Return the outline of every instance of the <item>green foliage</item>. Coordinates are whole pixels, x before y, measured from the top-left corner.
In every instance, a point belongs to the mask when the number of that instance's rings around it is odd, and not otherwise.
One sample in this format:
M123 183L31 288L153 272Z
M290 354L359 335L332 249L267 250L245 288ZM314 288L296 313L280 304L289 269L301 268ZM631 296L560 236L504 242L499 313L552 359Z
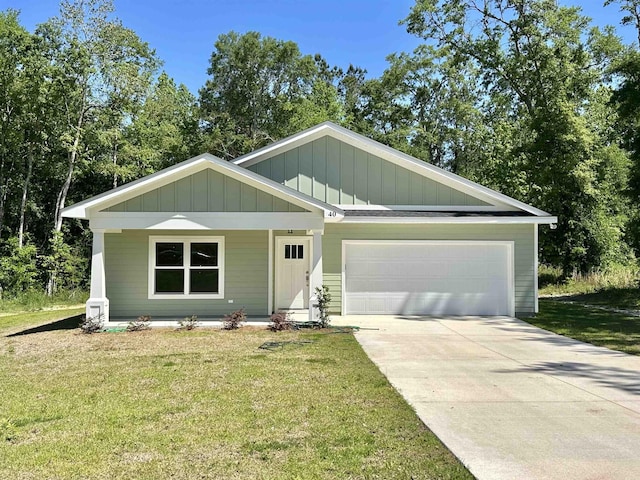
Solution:
M15 297L22 292L31 291L37 287L38 274L37 261L37 248L33 245L29 244L19 247L17 237L11 237L0 246L0 297L5 296Z
M567 295L588 294L615 289L638 289L640 270L637 264L629 263L627 264L613 264L605 269L599 269L586 273L575 273L569 277L565 276L561 268L542 264L539 269L539 282L540 294L544 296Z
M326 285L322 285L322 287L316 287L315 294L319 311L319 321L321 328L325 328L329 326L330 322L329 313L329 309L331 301L331 294L329 293L329 289Z
M42 266L49 275L49 294L53 294L59 289L76 289L81 288L86 280L85 274L87 263L87 259L81 256L69 245L64 240L62 232L52 231L49 246L49 253L41 258Z
M224 316L222 329L227 330L235 330L241 327L244 322L246 322L246 315L243 307L238 310Z
M611 30L588 29L589 22L577 8L561 6L553 0L533 2L509 2L490 0L481 4L468 0L427 0L416 3L406 20L407 30L425 40L412 57L395 58L390 71L409 64L401 76L413 88L401 90L409 93L412 130L420 133L408 137L421 140L427 147L431 161L464 174L558 216L558 228L553 231L542 230L540 241L542 259L562 267L565 275L607 265L630 255L623 242L628 206L623 196L629 165L627 154L611 142L616 113L607 106L610 95L607 69L619 55L622 46ZM440 92L435 99L428 93L433 91Z
M205 122L205 144L210 151L223 158L231 159L325 120L339 120L341 111L337 99L337 90L333 83L340 71L330 68L320 56L302 55L296 43L263 36L257 32L241 34L230 32L218 37L210 59L209 78L200 92L200 104L202 117Z
M39 282L36 288L21 291L11 296L7 295L0 300L0 312L5 312L36 311L46 309L55 309L64 306L69 306L82 304L87 301L88 295L84 290L73 290L59 289L52 295L48 295L45 290L41 287Z

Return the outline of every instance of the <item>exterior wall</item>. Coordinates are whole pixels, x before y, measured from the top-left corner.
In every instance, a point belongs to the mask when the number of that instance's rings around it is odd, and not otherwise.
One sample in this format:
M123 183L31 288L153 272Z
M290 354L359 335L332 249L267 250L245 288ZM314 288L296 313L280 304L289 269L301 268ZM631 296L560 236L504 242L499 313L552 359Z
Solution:
M205 318L219 319L225 314L244 307L247 314L266 316L268 305L267 281L268 277L268 231L200 231L130 230L117 234L105 234L105 253L107 296L110 302L110 313L112 317L122 317L135 318L140 315L150 315L154 318L163 317L181 318L194 314ZM159 299L148 299L148 253L150 235L175 236L225 236L225 269L224 274L225 290L225 298L218 300L207 300L189 299L181 300ZM231 299L235 300L232 305L227 302Z
M342 290L342 240L491 240L514 241L514 255L515 307L516 314L532 314L535 310L535 286L536 274L535 270L534 229L529 225L436 225L332 224L326 224L323 239L323 283L329 287L332 295L331 309L333 314L339 314L341 310Z
M210 169L207 169L113 206L105 210L111 212L304 212L302 208Z
M332 204L357 205L371 204L378 205L487 206L488 204L478 199L422 176L328 136L326 136L248 167L249 170L288 186L317 199Z

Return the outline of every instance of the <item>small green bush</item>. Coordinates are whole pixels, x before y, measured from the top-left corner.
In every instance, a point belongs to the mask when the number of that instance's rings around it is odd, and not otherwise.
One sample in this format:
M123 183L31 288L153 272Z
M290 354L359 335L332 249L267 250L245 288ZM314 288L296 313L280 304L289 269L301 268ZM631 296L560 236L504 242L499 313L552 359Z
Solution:
M186 317L178 322L179 326L178 329L181 330L188 330L186 331L192 330L198 327L199 325L198 317L196 315L192 315L187 317Z
M223 320L223 324L222 328L225 330L234 330L239 328L246 320L246 315L244 311L244 307L240 309L229 314L224 316Z
M147 330L151 328L151 316L147 315L141 315L135 320L129 322L126 329L129 332L133 332Z
M270 320L270 324L268 327L269 330L274 331L279 331L292 330L293 326L291 319L291 314L288 312L284 312L280 311L271 315Z

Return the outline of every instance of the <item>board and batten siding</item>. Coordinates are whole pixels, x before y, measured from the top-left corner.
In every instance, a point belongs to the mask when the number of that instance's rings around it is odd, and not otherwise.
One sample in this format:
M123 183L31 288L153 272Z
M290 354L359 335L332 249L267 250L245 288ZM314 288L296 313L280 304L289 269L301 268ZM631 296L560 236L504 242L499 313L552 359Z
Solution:
M118 234L112 233L105 234L105 269L107 293L110 303L110 313L112 317L135 318L141 315L151 315L152 319L165 317L180 318L194 314L206 318L220 319L223 315L244 307L247 314L266 316L268 307L267 281L268 277L268 231L182 231L160 230L156 231L140 230L128 230ZM200 236L224 236L225 243L224 299L209 300L205 299L148 299L149 235L169 237ZM231 305L228 300L235 300Z
M535 277L534 230L531 225L416 225L348 224L326 224L323 239L323 283L329 287L332 299L330 309L333 314L340 314L342 301L342 240L479 240L514 241L514 260L515 308L516 314L532 314L535 310Z
M120 203L104 210L108 212L304 212L305 210L293 204L215 171L207 169Z
M488 206L486 202L432 180L329 136L325 136L249 166L248 169L263 176L327 203L338 205L420 205L443 206Z

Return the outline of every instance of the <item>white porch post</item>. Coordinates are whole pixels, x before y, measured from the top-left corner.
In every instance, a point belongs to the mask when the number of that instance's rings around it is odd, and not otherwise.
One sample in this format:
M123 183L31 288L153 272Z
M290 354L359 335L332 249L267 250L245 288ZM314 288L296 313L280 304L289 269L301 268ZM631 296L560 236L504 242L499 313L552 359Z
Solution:
M93 237L91 267L91 274L90 297L86 303L86 318L95 318L101 316L105 322L109 322L109 302L106 296L105 267L104 260L104 229L92 229Z
M312 244L312 255L313 255L311 267L309 287L310 294L309 311L309 320L314 321L318 320L318 312L315 306L317 299L315 291L316 287L322 288L323 278L322 245L322 230L313 230L312 233L313 237Z

